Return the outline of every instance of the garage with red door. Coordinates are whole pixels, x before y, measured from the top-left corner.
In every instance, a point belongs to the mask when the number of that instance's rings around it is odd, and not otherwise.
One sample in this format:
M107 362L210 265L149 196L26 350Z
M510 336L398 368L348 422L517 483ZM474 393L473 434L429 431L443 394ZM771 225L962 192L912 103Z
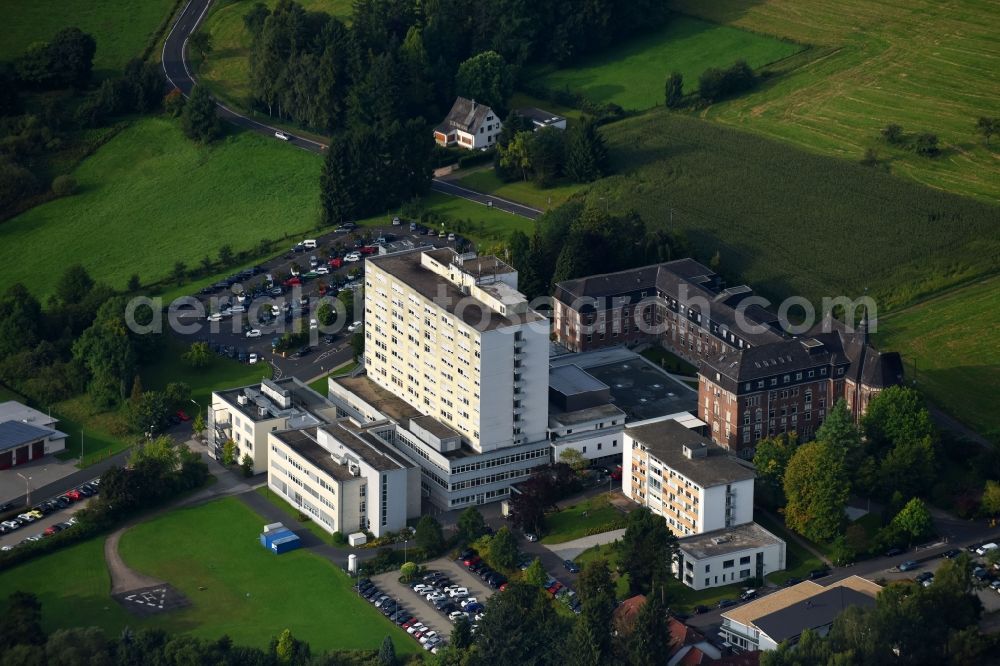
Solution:
M45 454L45 446L50 436L62 434L47 428L43 428L19 421L7 421L0 423L0 470L27 463L42 458Z

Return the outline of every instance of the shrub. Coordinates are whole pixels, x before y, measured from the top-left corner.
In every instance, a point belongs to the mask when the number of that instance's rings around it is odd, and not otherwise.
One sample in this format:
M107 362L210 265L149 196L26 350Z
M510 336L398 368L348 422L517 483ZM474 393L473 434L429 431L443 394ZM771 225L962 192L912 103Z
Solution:
M56 196L63 197L72 195L76 190L77 186L77 182L71 175L59 175L53 181L51 187L52 191Z
M332 544L339 546L343 546L348 544L348 540L346 536L340 531L335 531L332 536Z

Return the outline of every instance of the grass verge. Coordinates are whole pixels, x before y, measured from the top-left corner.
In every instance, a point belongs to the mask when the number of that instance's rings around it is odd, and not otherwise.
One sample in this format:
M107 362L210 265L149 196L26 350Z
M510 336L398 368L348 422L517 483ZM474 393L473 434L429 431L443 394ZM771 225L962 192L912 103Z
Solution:
M610 503L607 496L602 494L587 499L576 504L546 515L545 519L547 534L540 539L543 544L558 544L600 532L619 528L624 526L625 515Z
M510 200L542 210L546 210L564 203L569 198L586 187L586 184L568 183L560 184L547 188L542 188L532 182L520 181L506 182L499 178L492 168L479 169L457 180L457 184L468 189Z

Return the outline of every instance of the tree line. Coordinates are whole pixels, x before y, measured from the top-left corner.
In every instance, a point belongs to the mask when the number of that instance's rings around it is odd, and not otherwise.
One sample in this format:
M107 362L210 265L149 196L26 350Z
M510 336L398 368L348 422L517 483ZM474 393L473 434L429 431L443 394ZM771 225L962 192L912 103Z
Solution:
M548 212L539 219L532 237L516 230L509 239L510 260L519 273L519 289L531 298L550 294L553 285L560 281L601 273L606 273L690 256L689 244L683 234L660 230L650 231L638 214L632 211L612 214L606 206L576 198Z

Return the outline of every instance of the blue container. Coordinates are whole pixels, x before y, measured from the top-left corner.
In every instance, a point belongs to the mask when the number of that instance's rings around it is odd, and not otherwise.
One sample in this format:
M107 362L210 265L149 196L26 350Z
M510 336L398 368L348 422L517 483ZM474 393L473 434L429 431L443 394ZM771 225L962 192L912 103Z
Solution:
M261 534L260 538L262 546L269 549L275 540L291 536L295 536L293 532L287 529L266 532Z
M293 534L288 536L274 540L271 544L271 549L273 553L280 554L299 548L301 544L299 537Z

